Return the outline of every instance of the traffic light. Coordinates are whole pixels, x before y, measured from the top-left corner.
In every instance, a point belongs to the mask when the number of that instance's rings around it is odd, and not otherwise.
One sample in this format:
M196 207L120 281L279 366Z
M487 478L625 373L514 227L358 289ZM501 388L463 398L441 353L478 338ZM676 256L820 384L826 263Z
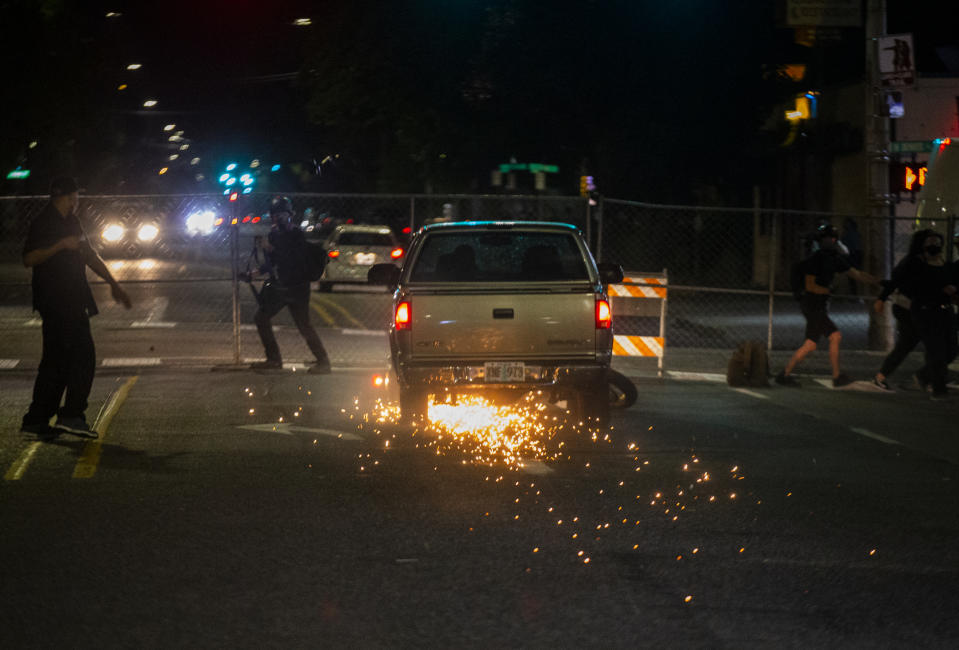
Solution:
M596 189L593 176L584 175L580 177L580 196L585 198L589 196L591 192Z
M925 178L928 170L927 163L921 162L892 162L889 167L890 171L890 192L895 194L919 192L925 183Z

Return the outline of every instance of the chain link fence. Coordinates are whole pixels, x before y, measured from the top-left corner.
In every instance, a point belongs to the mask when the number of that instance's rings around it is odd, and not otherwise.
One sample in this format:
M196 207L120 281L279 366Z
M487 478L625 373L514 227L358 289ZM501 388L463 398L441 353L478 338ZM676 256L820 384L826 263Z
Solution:
M403 243L420 226L436 221L493 220L561 221L581 228L599 260L619 263L632 273L668 272L669 288L666 334L668 348L732 349L740 340L761 339L775 349L794 349L802 340L804 322L789 286L789 267L809 252L811 234L822 220L834 224L846 238L857 230L859 246L851 251L859 268L883 278L906 251L913 231L931 227L951 239L955 218L927 221L802 212L658 205L602 198L597 205L578 197L455 195L365 195L291 194L298 220L309 238L322 243L339 223L388 225ZM253 293L233 280L233 268L244 270L256 236L269 232L268 204L273 195L250 193L231 203L222 195L82 196L80 213L88 238L135 300L130 312L112 303L107 286L90 274L101 313L93 322L100 351L114 343L135 350L138 357L190 362L243 362L263 355L252 321L256 305ZM48 201L41 197L0 197L0 361L40 357L39 320L31 308L30 274L20 261L28 224ZM385 332L390 315L389 295L378 287L335 285L332 292L312 294L312 318L335 365L360 366L385 364L388 351ZM844 348L883 348L890 334L869 315L876 289L849 284L844 277L836 286L831 312L844 333ZM286 311L273 320L285 360L309 360L310 354ZM625 317L617 319L617 334L658 334L659 318Z
M731 349L744 340L765 340L771 349L794 349L802 342L805 323L790 287L790 270L794 263L810 254L815 246L812 235L819 224L827 221L839 229L841 238L848 243L853 265L881 279L888 277L892 268L907 252L913 232L928 228L938 231L950 243L956 226L954 217L926 220L763 209L737 209L658 205L605 198L600 207L599 253L602 260L620 262L629 272L657 272L668 269L669 287L667 338L670 347ZM862 286L842 276L836 282L829 312L843 332L843 346L850 349L885 349L892 334L886 321L870 315L878 287ZM648 335L658 327L658 322L621 318L617 320L617 333Z

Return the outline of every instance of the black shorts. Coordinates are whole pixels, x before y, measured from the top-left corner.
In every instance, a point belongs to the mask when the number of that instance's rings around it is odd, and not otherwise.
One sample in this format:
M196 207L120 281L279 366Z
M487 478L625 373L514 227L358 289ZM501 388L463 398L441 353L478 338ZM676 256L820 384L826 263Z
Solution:
M828 304L829 296L805 293L801 301L801 309L806 321L805 338L816 342L821 337L827 337L839 329L830 318L828 312Z

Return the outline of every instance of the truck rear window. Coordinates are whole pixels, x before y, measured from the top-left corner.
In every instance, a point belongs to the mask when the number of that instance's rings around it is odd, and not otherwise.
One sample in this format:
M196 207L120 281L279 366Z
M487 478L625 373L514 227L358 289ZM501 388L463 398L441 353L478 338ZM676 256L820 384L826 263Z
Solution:
M419 251L410 276L410 282L491 282L589 280L589 275L583 255L573 234L562 233L505 231L429 233Z
M367 247L371 246L392 247L393 241L389 234L381 233L358 232L342 232L335 243L340 246L354 246Z

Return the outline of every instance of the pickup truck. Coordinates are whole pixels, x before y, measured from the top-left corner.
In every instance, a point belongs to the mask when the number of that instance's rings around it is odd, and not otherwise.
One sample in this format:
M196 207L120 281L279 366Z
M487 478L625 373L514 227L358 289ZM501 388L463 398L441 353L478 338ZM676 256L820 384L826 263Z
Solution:
M622 281L623 269L616 264L596 264L579 230L563 223L473 221L426 225L417 232L401 269L391 264L375 264L368 273L368 282L394 287L392 321L388 327L391 352L403 419L427 418L430 394L438 401L479 390L496 401L540 390L551 401L567 400L573 414L583 422L596 424L609 419L608 379L613 338L612 321L606 284Z

